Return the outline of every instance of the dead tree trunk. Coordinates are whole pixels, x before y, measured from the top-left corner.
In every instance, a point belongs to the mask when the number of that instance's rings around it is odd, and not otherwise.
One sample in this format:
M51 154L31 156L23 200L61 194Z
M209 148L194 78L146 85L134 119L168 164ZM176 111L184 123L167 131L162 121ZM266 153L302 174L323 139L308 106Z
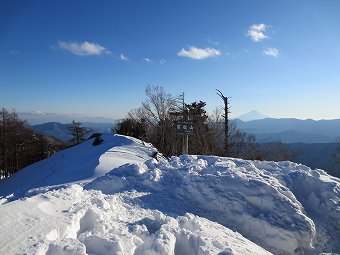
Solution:
M229 139L229 122L228 113L230 113L229 109L229 100L228 102L229 97L224 96L222 92L221 91L216 89L217 90L217 94L221 97L224 102L224 111L225 109L224 118L224 123L225 135L224 148L226 156L230 156L230 155L229 146L230 148Z

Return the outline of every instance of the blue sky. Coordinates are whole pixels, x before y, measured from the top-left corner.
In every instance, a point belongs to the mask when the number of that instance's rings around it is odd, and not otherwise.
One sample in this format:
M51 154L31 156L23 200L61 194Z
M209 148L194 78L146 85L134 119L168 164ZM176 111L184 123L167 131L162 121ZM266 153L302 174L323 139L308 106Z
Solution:
M185 92L187 103L199 100L206 101L208 110L223 104L215 92L216 88L231 97L232 117L255 109L271 117L285 117L323 119L340 118L340 1L335 0L305 1L286 0L270 1L235 0L197 1L128 0L116 1L31 1L1 0L0 8L0 107L14 108L19 112L36 111L62 113L83 113L93 116L121 118L131 109L139 106L145 98L144 91L147 84L162 86L168 92L175 95Z

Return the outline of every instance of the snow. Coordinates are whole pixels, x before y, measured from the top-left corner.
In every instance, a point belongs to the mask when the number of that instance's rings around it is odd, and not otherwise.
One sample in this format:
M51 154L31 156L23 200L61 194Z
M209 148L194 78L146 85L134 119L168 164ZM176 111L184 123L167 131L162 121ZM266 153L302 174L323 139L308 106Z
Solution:
M9 178L1 180L0 197L11 195L15 198L30 195L26 192L34 193L42 189L53 188L76 182L78 183L90 181L121 165L130 162L142 162L150 158L155 149L149 144L144 145L140 140L117 135L105 134L101 137L106 141L99 146L92 146L93 139L81 144L62 151L45 160L36 163L25 168Z
M159 211L144 208L138 205L139 198L146 194L131 192L118 193L114 195L106 195L94 190L85 190L80 186L75 184L68 187L34 196L23 200L19 200L3 205L1 209L2 213L1 226L2 226L0 252L2 254L103 254L175 254L216 254L223 252L230 252L224 254L243 254L246 249L256 254L271 254L263 249L227 228L218 224L191 214L187 214L175 218L166 215ZM16 227L13 229L13 222L17 222Z
M161 157L153 158L157 149L134 138L108 134L102 136L104 143L94 147L91 140L67 150L62 151L50 158L28 167L9 178L0 180L0 254L102 254L177 254L313 254L340 253L340 180L319 169L313 170L303 165L287 162L249 161L225 157L187 155L168 159Z

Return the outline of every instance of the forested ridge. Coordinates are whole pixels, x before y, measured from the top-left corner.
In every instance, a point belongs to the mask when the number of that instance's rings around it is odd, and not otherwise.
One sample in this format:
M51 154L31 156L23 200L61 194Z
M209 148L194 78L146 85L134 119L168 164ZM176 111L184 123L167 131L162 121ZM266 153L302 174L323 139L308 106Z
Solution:
M3 107L0 112L0 178L4 178L9 176L26 166L46 158L55 152L56 148L42 135L32 131L27 121L20 119L14 110L9 111Z

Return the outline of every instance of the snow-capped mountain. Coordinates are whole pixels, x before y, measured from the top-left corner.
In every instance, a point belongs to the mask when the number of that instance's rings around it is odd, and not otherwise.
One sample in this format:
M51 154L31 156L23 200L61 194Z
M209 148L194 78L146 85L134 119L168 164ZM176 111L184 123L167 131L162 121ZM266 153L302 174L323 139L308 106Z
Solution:
M118 135L103 134L103 143L97 146L92 145L93 139L63 151L47 159L27 167L9 178L0 181L0 254L131 254L296 254L316 254L340 251L340 180L321 170L312 170L308 167L290 162L263 162L211 156L188 155L166 159L158 154L154 147L137 139Z
M248 112L237 117L237 119L239 119L246 122L248 121L257 120L268 118L269 118L269 117L261 113L256 110L251 110L253 111Z

